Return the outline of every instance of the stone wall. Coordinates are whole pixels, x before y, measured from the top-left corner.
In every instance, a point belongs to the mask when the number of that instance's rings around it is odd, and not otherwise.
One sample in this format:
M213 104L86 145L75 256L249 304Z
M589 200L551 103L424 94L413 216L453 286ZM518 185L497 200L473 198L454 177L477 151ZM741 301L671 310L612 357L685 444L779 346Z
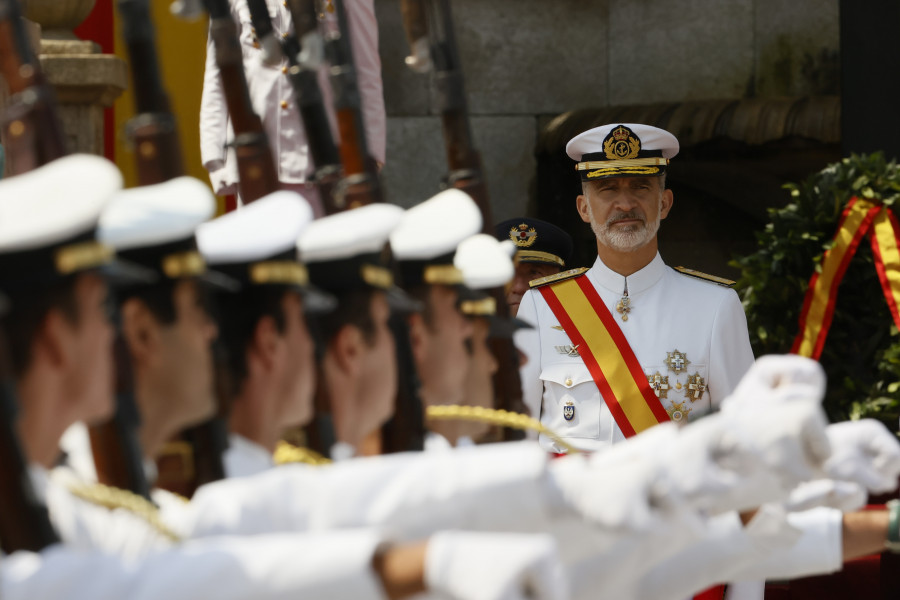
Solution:
M573 109L691 100L838 94L838 0L664 0L452 0L475 140L482 152L496 220L524 213L535 171L534 146L539 130L552 117ZM410 206L435 192L446 170L439 121L430 111L428 78L411 73L402 62L407 52L397 0L376 0L388 119L388 161L383 174L391 200Z

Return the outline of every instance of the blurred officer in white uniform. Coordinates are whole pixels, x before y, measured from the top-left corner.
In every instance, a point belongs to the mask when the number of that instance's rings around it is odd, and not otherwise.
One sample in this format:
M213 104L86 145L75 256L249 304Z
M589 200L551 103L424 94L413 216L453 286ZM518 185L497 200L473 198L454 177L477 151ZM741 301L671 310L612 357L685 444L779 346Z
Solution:
M261 118L274 154L279 181L282 187L299 193L310 202L317 217L323 214L317 190L310 180L314 170L293 89L287 75L288 63L284 57L275 65L265 64L263 50L253 28L246 0L231 0L232 15L237 25L244 61L244 68L254 109ZM378 163L384 164L386 147L386 115L382 90L381 67L378 45L378 31L373 0L349 0L345 5L351 32L351 42L360 91L369 152ZM219 195L237 193L238 172L234 152L227 147L233 137L211 39L208 43L200 117L201 160L209 173L213 189ZM293 27L287 4L278 0L266 0L276 35L289 35ZM331 106L331 92L327 76L327 69L325 65L319 69L319 82L335 136L337 131ZM323 1L323 27L331 31L337 27L334 12Z

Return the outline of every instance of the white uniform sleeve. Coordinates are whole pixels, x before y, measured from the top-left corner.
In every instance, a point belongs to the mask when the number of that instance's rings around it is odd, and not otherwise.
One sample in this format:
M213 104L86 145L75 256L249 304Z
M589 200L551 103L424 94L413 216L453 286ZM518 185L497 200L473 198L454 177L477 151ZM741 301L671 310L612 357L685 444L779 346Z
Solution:
M716 312L710 348L709 390L711 402L715 407L734 390L740 380L754 362L752 350L750 345L746 319L740 300L734 291L728 289L728 293Z
M800 539L790 547L767 553L765 560L749 565L740 572L735 575L734 579L790 579L839 571L843 565L842 546L842 537L843 515L838 509L818 508L813 510L788 514L788 523L803 533Z
M221 534L252 534L283 531L321 531L335 528L381 526L394 539L414 541L440 529L503 530L540 530L547 527L547 456L533 441L467 448L445 453L413 453L357 459L325 467L284 466L258 476L218 482L202 487L181 511L164 513L165 520L189 538Z
M543 383L540 378L541 370L541 355L540 332L536 307L536 291L530 290L523 295L516 317L532 325L533 329L521 329L516 332L514 340L517 348L525 354L527 361L520 369L520 375L523 399L533 418L540 419L543 394Z
M59 598L100 600L113 599L148 600L162 598L169 600L188 600L205 597L214 597L224 600L255 599L278 600L292 598L384 598L381 584L370 567L381 538L370 530L357 530L315 535L274 535L249 538L213 538L188 543L138 562L129 562L103 554L79 552L57 546L41 554L18 553L4 559L0 566L0 594L5 600Z
M351 32L351 40L354 62L356 67L358 84L369 152L375 160L383 164L386 156L386 112L384 98L380 56L378 46L378 27L373 0L352 0L345 3L348 21Z
M212 39L208 35L206 60L201 101L199 122L200 128L200 142L201 160L205 168L210 169L210 165L217 161L224 163L226 156L226 143L228 116L219 70L215 60L215 49Z

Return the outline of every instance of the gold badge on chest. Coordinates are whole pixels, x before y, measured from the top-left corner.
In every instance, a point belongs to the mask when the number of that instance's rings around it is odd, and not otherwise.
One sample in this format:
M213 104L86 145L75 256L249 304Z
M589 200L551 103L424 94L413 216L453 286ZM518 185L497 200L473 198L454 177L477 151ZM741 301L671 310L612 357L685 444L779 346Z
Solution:
M673 422L679 423L686 422L688 415L692 409L687 406L687 402L675 403L677 402L673 402L666 410Z
M689 399L692 402L702 399L704 393L707 389L704 378L699 375L699 371L693 375L689 375L687 384L685 386L685 397Z
M677 348L675 350L666 353L667 355L664 361L670 371L677 373L681 373L686 371L687 367L690 363L685 353L680 352Z
M668 391L670 387L668 381L668 376L663 376L658 371L653 375L648 375L647 378L651 388L659 399L663 399L667 398Z

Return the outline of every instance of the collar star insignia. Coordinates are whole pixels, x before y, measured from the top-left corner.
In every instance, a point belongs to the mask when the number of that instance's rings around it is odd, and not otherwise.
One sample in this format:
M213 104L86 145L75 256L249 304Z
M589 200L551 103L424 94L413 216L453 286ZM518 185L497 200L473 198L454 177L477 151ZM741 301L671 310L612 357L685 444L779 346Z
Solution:
M686 371L687 367L690 363L685 353L680 352L680 351L676 349L671 352L666 352L667 356L664 362L667 365L669 370L676 373L680 373Z
M670 387L668 381L668 375L664 376L657 371L654 375L648 375L647 378L651 388L659 399L666 399Z
M692 409L686 406L687 402L678 403L674 402L666 410L673 422L679 423L686 422L688 414L690 413Z

